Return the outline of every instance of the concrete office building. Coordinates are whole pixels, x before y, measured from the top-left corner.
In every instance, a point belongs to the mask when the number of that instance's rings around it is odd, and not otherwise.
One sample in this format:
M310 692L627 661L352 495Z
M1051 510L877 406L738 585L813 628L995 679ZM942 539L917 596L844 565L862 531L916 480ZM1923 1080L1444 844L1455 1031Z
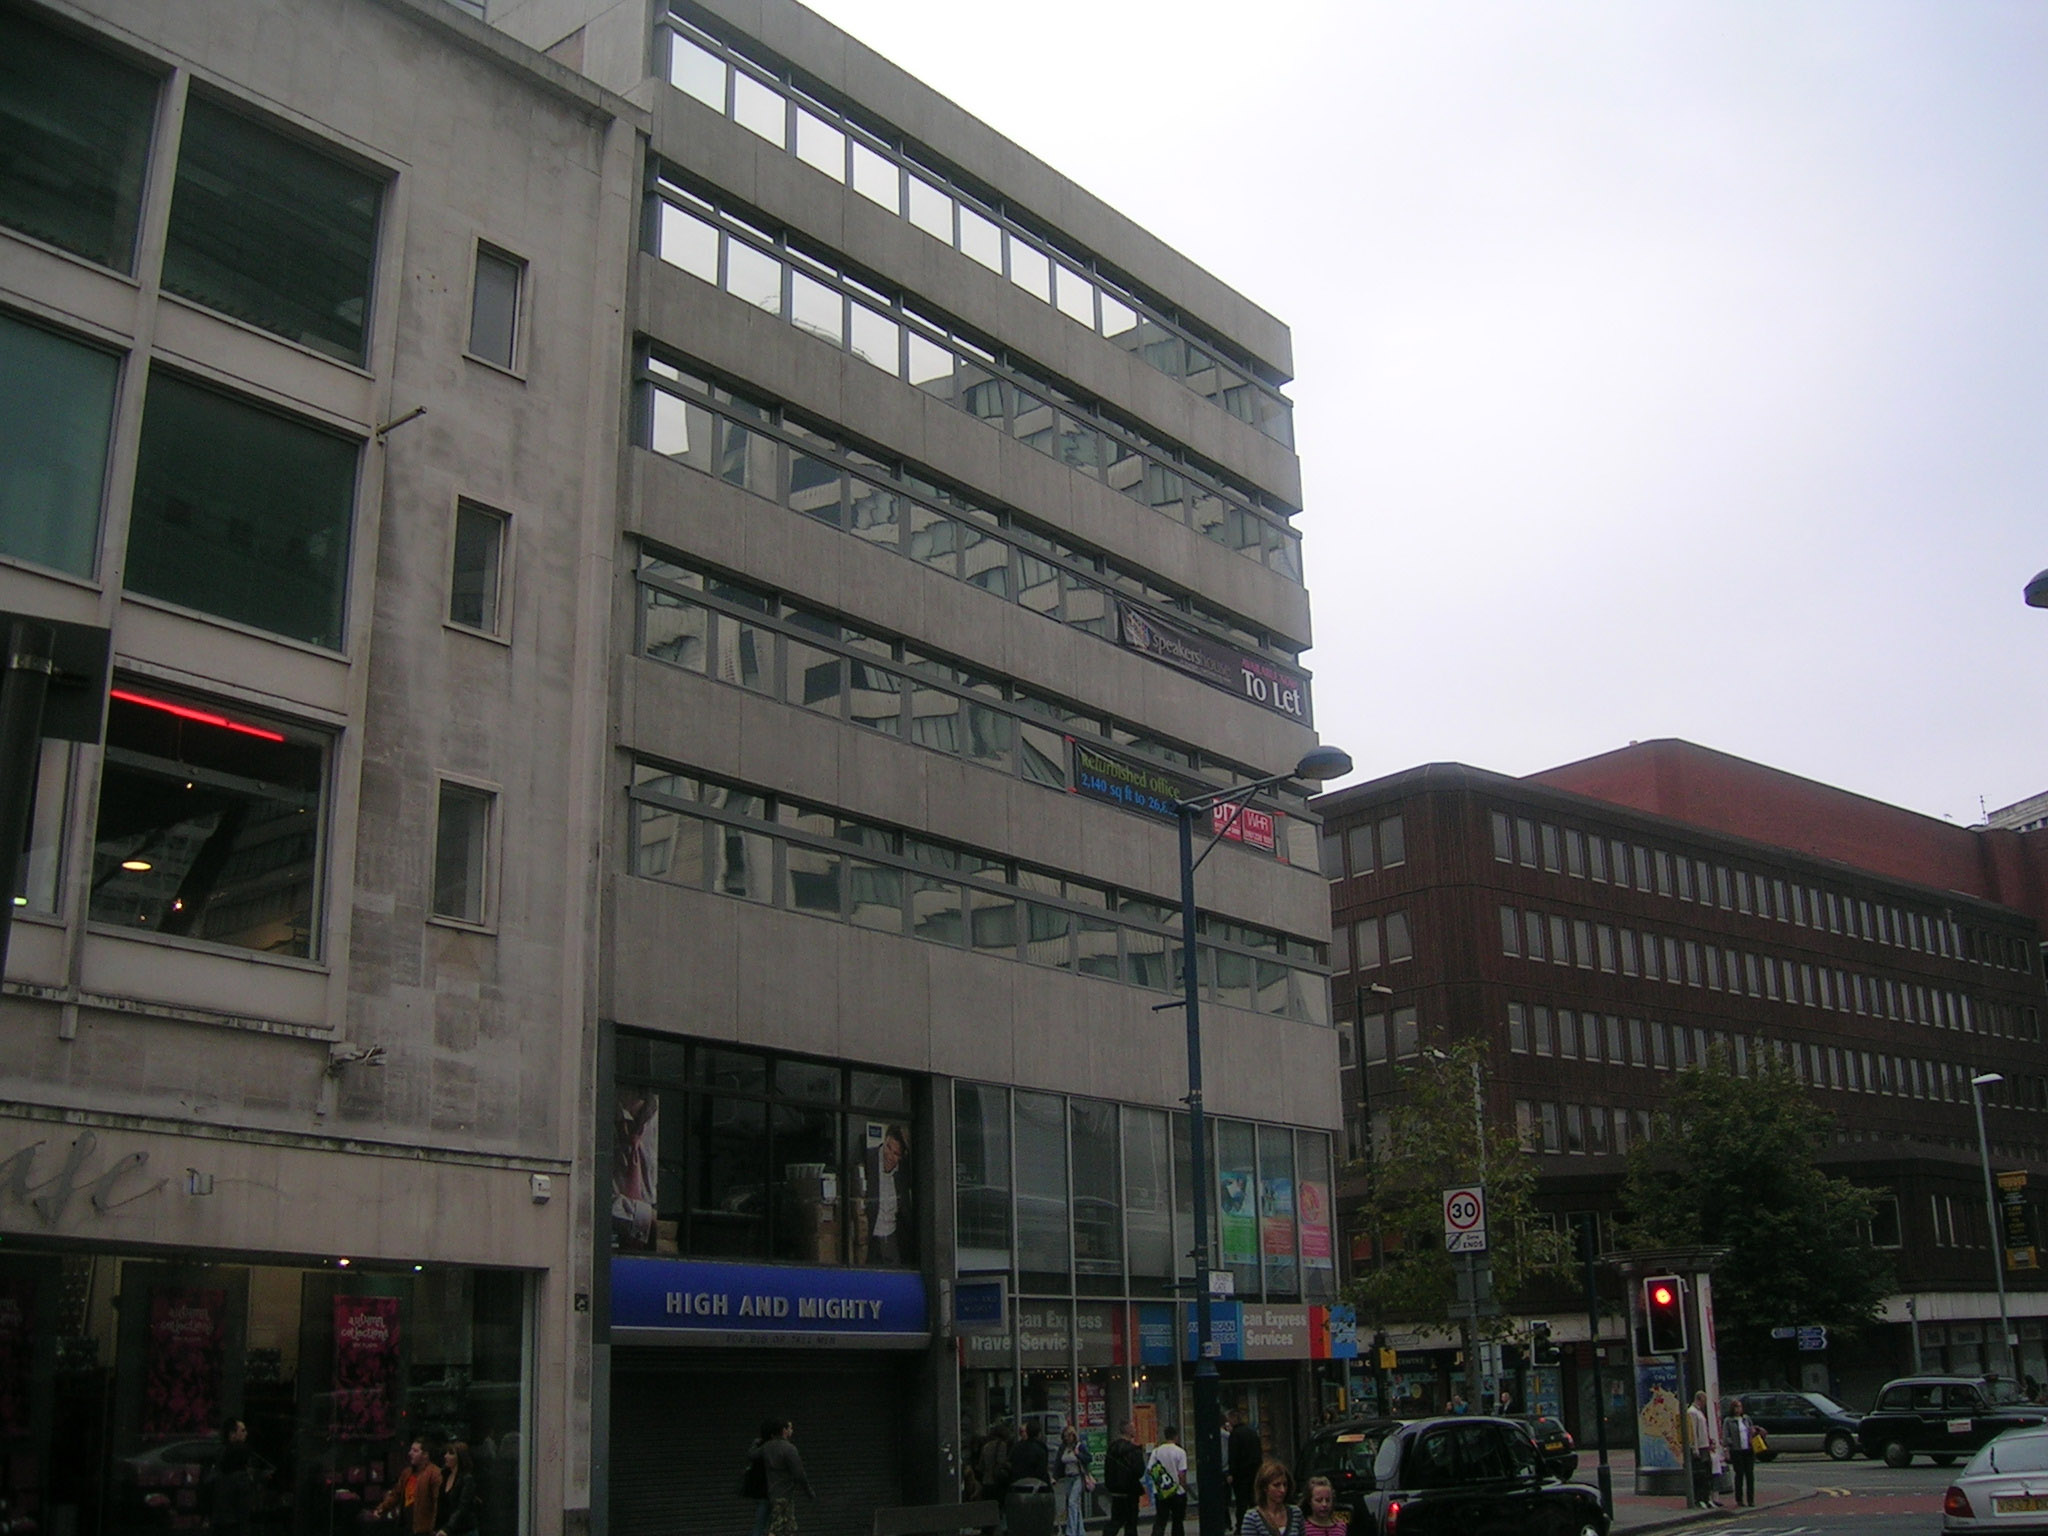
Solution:
M1985 1109L1994 1168L2029 1172L2034 1229L2048 1158L2048 1055L2044 1055L2040 904L2048 850L2041 834L1962 828L1681 742L1652 742L1520 780L1452 764L1427 765L1321 797L1334 917L1335 1010L1356 1028L1345 1071L1349 1145L1363 1150L1373 1108L1394 1091L1393 1068L1437 1040L1479 1037L1488 1049L1484 1094L1492 1116L1514 1120L1539 1169L1541 1200L1560 1219L1591 1213L1607 1246L1626 1152L1647 1134L1676 1073L1718 1047L1740 1072L1763 1050L1782 1052L1836 1122L1826 1166L1881 1193L1872 1236L1892 1254L1898 1285L1879 1330L1858 1344L1781 1362L1788 1384L1839 1391L1852 1403L1918 1364L1973 1374L2003 1362L1969 1077L2000 1072ZM1584 1309L1568 1287L1539 1304L1567 1349L1563 1373L1539 1373L1531 1389L1576 1420L1591 1409ZM2024 1372L2048 1376L2048 1293L2034 1268L2008 1274ZM1403 1371L1431 1380L1444 1364L1421 1334L1404 1337ZM1618 1325L1604 1348L1613 1384L1630 1364ZM1353 1262L1373 1262L1369 1237L1353 1235Z
M877 1505L954 1498L965 1441L995 1421L1078 1422L1100 1450L1126 1415L1152 1433L1188 1417L1174 1393L1192 1200L1213 1200L1244 1326L1225 1368L1234 1394L1284 1448L1310 1411L1311 1357L1326 1353L1335 1279L1326 1218L1337 1101L1323 953L1328 908L1302 799L1272 798L1201 869L1210 1113L1219 1116L1219 1190L1192 1188L1179 1145L1186 1056L1173 987L1178 856L1161 801L1288 768L1314 740L1299 653L1309 640L1288 407L1289 334L1278 322L924 86L796 5L540 5L492 7L492 19L649 108L643 239L629 294L633 395L612 628L616 715L607 775L599 1104L615 1127L594 1381L602 1466L591 1499L623 1531L729 1498L740 1452L764 1413L791 1416L823 1498L805 1529L863 1530ZM994 1280L1010 1294L994 1332L949 1305Z
M1329 1207L1338 1106L1315 825L1299 795L1264 795L1200 871L1214 1183L1187 1174L1172 800L1284 769L1313 744L1285 327L800 6L327 0L147 9L56 0L0 8L0 607L112 631L105 744L46 746L0 1025L0 1495L54 1531L190 1525L215 1419L246 1416L281 1521L322 1531L390 1488L412 1434L467 1437L491 1490L489 1530L634 1529L729 1499L740 1454L764 1414L795 1418L823 1497L806 1530L863 1531L877 1505L954 1496L964 1436L997 1420L1180 1423L1192 1202L1207 1200L1237 1298L1225 1308L1225 1391L1286 1448L1350 1343L1336 1299Z
M328 1531L383 1498L413 1433L466 1439L496 1532L557 1529L587 1480L587 1221L577 1171L587 1129L598 795L628 250L637 218L638 114L585 81L443 4L284 0L271 4L5 6L0 23L0 607L112 632L104 745L44 744L0 1022L0 1506L51 1534L200 1529L198 1476L225 1416L245 1417L263 1476L256 1513L274 1529Z

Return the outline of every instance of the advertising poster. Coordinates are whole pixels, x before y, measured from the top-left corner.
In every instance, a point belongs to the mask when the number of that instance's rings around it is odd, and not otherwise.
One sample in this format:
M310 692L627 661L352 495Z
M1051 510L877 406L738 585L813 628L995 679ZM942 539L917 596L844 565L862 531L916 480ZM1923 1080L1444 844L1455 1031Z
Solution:
M221 1415L226 1335L226 1293L224 1289L163 1286L150 1289L147 1331L147 1360L143 1383L140 1433L145 1440L216 1433Z
M1303 1180L1298 1187L1300 1248L1304 1268L1311 1276L1317 1272L1330 1273L1333 1268L1333 1231L1330 1218L1329 1188L1319 1180Z
M1219 1228L1220 1249L1224 1262L1254 1265L1258 1262L1259 1252L1254 1190L1255 1180L1251 1168L1218 1168Z
M396 1422L395 1398L398 1390L399 1302L397 1297L337 1295L333 1301L334 1335L334 1394L330 1436L335 1439L382 1439L394 1433Z
M653 1252L658 1192L659 1123L659 1097L645 1089L620 1088L615 1105L611 1213L615 1249L627 1252Z
M1679 1367L1675 1361L1656 1361L1637 1365L1638 1440L1637 1465L1642 1470L1680 1470L1685 1468L1683 1415L1685 1406L1680 1394Z
M0 1279L0 1440L25 1436L29 1430L31 1354L34 1325L32 1280L25 1276Z

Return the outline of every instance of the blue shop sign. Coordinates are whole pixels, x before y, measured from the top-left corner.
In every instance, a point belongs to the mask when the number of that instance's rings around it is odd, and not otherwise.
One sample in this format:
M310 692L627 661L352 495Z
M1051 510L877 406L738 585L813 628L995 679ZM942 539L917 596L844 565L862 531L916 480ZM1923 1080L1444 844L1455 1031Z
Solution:
M913 1272L746 1264L622 1256L612 1259L610 1323L613 1342L632 1344L886 1348L919 1348L929 1343L929 1319L922 1275Z

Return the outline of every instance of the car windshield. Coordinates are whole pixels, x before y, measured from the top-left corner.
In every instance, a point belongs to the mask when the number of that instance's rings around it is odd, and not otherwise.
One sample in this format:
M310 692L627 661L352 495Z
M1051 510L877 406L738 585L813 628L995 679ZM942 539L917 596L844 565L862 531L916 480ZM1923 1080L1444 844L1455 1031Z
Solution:
M1964 1476L1991 1474L2036 1473L2048 1471L2048 1435L2034 1434L2007 1434L1991 1441L1976 1454L1965 1469Z
M2017 1382L2007 1379L1999 1378L1985 1381L1983 1385L1989 1400L1995 1404L2004 1405L2018 1404L2026 1401Z

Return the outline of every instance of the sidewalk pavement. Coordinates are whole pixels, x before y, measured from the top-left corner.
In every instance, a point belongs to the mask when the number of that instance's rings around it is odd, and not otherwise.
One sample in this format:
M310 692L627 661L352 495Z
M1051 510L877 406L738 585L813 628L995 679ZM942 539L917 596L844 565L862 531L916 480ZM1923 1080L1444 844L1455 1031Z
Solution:
M1609 1451L1609 1466L1613 1497L1613 1520L1611 1530L1614 1536L1636 1536L1641 1533L1670 1529L1727 1516L1735 1509L1730 1494L1717 1494L1721 1508L1706 1511L1689 1507L1684 1497L1634 1493L1635 1460L1632 1453ZM1769 1481L1766 1469L1761 1467L1756 1509L1769 1509L1806 1499L1816 1490L1803 1481L1797 1484ZM1597 1451L1581 1445L1579 1466L1573 1481L1598 1489Z

